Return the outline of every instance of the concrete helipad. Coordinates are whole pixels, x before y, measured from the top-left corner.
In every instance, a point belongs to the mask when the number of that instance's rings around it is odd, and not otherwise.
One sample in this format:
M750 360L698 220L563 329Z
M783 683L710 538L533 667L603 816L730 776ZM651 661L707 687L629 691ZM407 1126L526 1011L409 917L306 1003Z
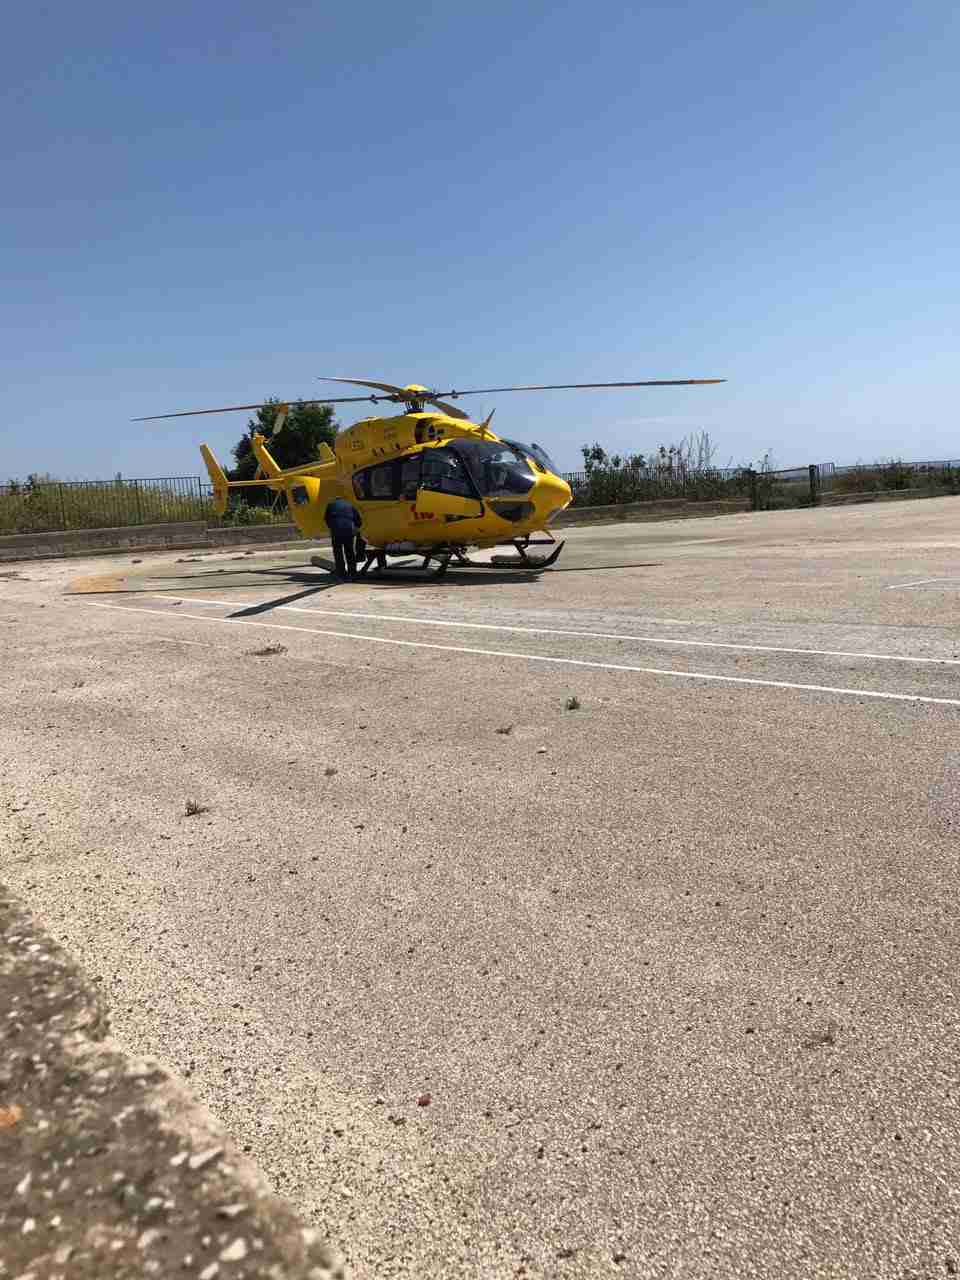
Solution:
M953 499L573 530L556 569L520 579L451 571L445 580L337 583L302 551L130 557L35 564L0 578L4 713L0 724L5 878L102 981L119 1037L179 1069L281 1190L349 1254L359 1276L939 1276L960 1270L956 1195L960 702L960 501Z

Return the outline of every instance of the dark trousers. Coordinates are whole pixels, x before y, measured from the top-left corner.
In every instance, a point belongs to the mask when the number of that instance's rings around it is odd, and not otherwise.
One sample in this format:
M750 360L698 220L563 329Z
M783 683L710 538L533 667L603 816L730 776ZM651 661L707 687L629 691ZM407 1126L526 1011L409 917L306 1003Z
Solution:
M352 529L348 531L341 531L334 529L331 533L332 546L337 572L342 577L355 577L357 569L355 546L355 533Z

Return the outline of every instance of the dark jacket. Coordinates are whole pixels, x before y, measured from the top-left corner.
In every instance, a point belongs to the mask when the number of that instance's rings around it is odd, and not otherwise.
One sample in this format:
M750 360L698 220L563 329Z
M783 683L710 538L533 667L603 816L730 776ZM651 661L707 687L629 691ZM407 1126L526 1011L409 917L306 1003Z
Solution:
M345 537L352 536L362 523L360 514L352 504L342 498L335 498L329 502L325 510L325 521L331 533Z

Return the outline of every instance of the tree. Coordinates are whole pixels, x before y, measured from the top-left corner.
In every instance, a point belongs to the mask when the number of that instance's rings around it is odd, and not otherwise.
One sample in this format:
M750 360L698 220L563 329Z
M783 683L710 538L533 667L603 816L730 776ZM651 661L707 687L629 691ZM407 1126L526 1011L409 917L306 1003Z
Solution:
M583 445L581 451L584 461L584 468L588 476L598 470L602 470L608 467L609 461L607 453L599 443L595 443L591 446Z
M333 447L338 427L331 405L294 403L280 431L273 432L281 401L271 398L248 422L246 431L231 451L236 464L228 473L228 480L253 480L259 466L252 447L252 437L259 432L266 437L270 453L283 469L317 462L321 442ZM271 505L277 496L271 489L250 489L245 491L245 501L253 505Z

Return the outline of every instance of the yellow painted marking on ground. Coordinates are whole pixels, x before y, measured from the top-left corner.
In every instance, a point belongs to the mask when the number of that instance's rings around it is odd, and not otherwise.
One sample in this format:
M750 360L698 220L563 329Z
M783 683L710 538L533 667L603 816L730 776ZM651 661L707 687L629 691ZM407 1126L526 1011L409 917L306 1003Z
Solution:
M118 592L124 590L123 584L125 580L122 575L100 575L96 576L82 577L72 581L68 586L66 594L78 594L100 592Z

